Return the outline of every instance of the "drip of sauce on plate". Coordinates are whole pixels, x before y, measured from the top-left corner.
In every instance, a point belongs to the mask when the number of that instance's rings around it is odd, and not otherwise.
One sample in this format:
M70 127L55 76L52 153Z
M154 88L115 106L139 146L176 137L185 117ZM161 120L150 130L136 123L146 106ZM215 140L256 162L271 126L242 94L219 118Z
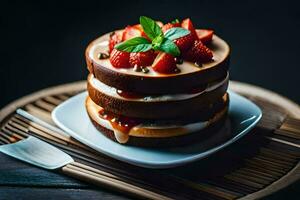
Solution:
M111 125L113 127L115 136L118 142L122 143L126 143L129 139L129 132L131 129L132 128L137 125L140 124L139 120L132 118L114 114L109 112L104 111L104 109L101 109L99 112L99 116L103 119L109 121L109 122Z

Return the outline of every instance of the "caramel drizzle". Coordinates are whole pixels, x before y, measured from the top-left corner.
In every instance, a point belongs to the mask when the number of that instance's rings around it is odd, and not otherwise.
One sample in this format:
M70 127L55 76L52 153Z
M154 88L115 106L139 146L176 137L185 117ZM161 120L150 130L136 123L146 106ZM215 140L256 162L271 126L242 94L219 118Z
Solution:
M110 112L108 112L103 109L102 108L99 112L99 116L103 119L109 121L114 130L115 135L118 142L122 143L126 143L129 137L129 133L131 129L132 128L137 125L140 124L139 120L138 120L134 118L127 117L120 115L115 114Z

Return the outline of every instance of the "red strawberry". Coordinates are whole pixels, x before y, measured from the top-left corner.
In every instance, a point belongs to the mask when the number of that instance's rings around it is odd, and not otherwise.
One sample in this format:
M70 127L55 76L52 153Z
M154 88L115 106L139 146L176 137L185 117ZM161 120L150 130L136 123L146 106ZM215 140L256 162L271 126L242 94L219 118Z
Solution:
M171 73L175 73L179 70L178 69L176 65L175 58L170 54L162 52L160 52L157 56L152 65L153 70L157 72L167 74Z
M162 31L165 32L169 29L176 27L180 27L180 23L178 22L174 23L168 23L162 26Z
M136 26L127 26L124 30L122 38L122 42L123 41L136 37L141 37L143 33L142 34L142 30L138 29L140 28Z
M109 53L111 53L111 52L114 48L114 46L122 41L122 32L114 32L110 34L109 43Z
M131 67L129 62L130 54L130 53L122 51L116 50L118 49L113 49L113 50L110 55L110 61L112 65L116 68L129 68Z
M141 32L143 32L143 28L142 28L141 24L137 24L132 26L132 27L139 29Z
M136 65L140 67L141 66L151 66L154 60L156 55L155 54L153 50L148 50L150 51L142 52L138 52L132 53L131 52L129 61L131 66L134 67Z
M174 41L175 44L177 45L181 52L185 51L191 47L194 41L194 36L193 38L192 34L188 34L188 35L182 37L175 40Z
M203 44L200 40L196 40L193 45L188 51L184 52L183 53L183 58L186 60L193 62L198 62L203 63L208 62L212 60L213 54L211 50Z
M186 29L190 31L192 35L196 40L197 36L197 35L194 27L190 18L186 18L188 19L183 20L181 24L181 27Z
M141 25L142 24L137 24L132 27L139 29L141 32L141 36L144 37L150 41L150 40L144 31Z
M200 39L202 43L203 42L205 44L206 44L212 41L212 39L214 32L213 30L203 29L197 29L196 32L198 39Z
M162 25L164 24L160 21L156 21L156 24L160 27L164 26Z

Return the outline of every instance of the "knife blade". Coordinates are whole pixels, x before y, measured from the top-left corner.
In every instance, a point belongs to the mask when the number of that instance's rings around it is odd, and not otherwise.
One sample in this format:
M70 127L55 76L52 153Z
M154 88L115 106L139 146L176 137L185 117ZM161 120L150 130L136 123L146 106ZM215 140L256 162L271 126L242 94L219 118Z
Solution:
M170 198L161 194L148 190L138 186L127 183L126 182L109 177L106 176L107 172L102 172L97 169L98 173L83 168L73 167L79 164L73 160L73 158L66 153L55 147L33 136L30 136L25 139L11 144L0 145L0 152L33 165L46 169L51 170L58 169L65 174L83 181L108 188L109 189L113 189L118 191L122 191L132 196L142 198L152 199L169 200Z
M15 143L3 145L0 146L0 152L33 165L43 168L52 170L60 168L70 163L74 162L73 158L64 152L57 148L33 136L29 136L29 137L23 140L19 141Z

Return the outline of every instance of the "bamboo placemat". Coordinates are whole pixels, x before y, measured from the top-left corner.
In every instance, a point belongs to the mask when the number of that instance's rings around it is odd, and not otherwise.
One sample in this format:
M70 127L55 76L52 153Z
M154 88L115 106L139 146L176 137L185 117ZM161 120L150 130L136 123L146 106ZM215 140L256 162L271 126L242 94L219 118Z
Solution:
M58 138L49 136L49 131L38 125L30 122L15 113L16 109L21 107L33 115L53 125L50 113L60 103L85 89L86 83L82 81L46 89L24 97L8 105L0 111L1 133L0 142L4 143L17 141L28 135L34 135L51 143L62 149L74 157L76 161L90 171L104 170L115 178L162 194L172 198L180 198L193 199L197 198L206 199L256 199L272 193L300 179L300 109L298 105L285 98L267 90L243 83L235 82L230 82L230 88L255 102L263 111L263 117L257 127L241 140L210 157L192 164L173 169L163 170L154 170L135 167L107 157L92 150L72 139L67 142L63 142Z

